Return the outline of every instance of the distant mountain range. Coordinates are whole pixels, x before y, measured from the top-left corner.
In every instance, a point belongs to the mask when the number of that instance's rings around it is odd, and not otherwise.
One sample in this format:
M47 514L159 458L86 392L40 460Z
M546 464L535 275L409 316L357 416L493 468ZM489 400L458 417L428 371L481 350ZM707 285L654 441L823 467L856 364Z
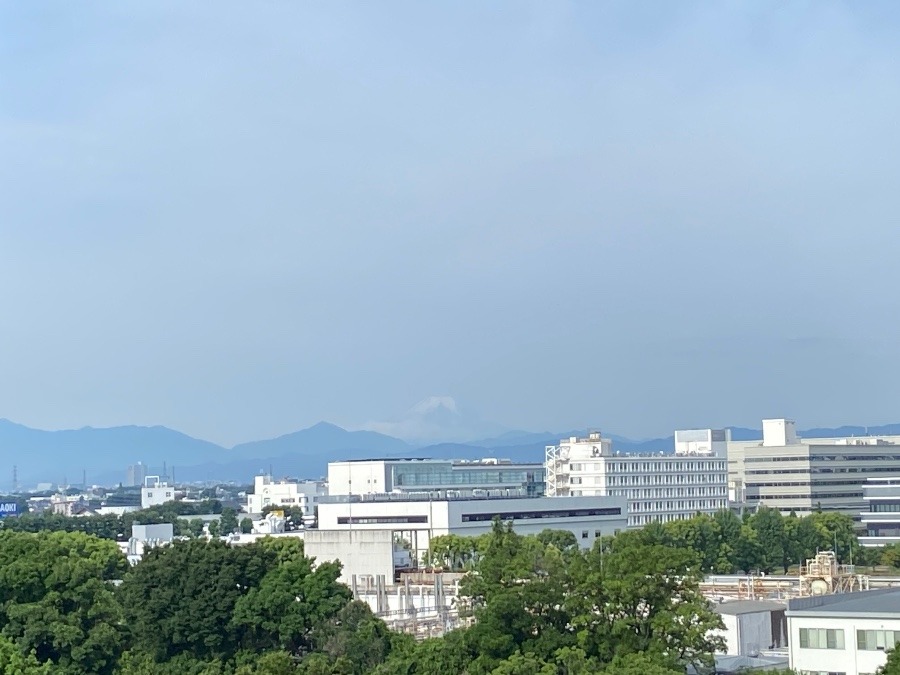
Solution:
M10 489L15 465L20 486L29 487L41 482L80 484L85 474L88 483L117 484L125 479L127 466L142 461L154 472L162 473L163 467L179 481L250 481L260 471L271 471L278 476L317 478L325 475L328 462L335 460L409 456L452 459L471 459L493 457L532 462L542 462L546 446L566 437L586 434L585 430L541 432L510 431L497 436L461 443L443 443L420 446L374 431L351 431L323 422L306 429L272 439L246 443L227 448L161 426L149 427L130 426L54 431L43 431L0 419L0 457L5 459L5 467L0 464L0 489ZM856 426L810 429L799 433L805 438L900 435L900 424L868 427ZM672 452L674 436L644 440L634 440L609 434L616 450L623 452ZM761 439L761 430L732 427L732 438L739 440Z

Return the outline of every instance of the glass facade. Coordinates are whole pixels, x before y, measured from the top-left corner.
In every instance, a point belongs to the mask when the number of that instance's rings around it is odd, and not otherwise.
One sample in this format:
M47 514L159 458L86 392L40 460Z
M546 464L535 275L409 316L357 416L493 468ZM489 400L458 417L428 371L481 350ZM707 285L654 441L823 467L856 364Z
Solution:
M421 463L400 464L392 466L392 484L394 488L406 491L421 489L469 490L474 489L520 489L529 496L543 496L545 487L544 468L539 465L532 466L495 464L476 464L432 463Z

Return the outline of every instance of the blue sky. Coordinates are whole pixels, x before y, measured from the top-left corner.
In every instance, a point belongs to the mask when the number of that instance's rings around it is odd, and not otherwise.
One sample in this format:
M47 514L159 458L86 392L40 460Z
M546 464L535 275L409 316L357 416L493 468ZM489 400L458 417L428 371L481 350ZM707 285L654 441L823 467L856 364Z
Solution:
M505 427L538 430L595 426L618 434L648 436L687 426L754 425L765 416L793 416L800 425L900 422L895 393L900 323L895 279L900 225L900 52L897 3L807 2L181 3L9 3L0 4L0 377L0 416L42 428L162 423L224 444L280 434L326 419L353 428L396 417L425 396L452 396L464 408Z

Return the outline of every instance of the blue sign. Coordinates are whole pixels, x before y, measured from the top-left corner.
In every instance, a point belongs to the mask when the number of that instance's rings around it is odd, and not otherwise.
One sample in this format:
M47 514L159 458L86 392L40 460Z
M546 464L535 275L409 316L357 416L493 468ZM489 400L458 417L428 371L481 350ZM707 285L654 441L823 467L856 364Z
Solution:
M18 503L13 501L14 502L0 502L0 517L13 516L18 515Z

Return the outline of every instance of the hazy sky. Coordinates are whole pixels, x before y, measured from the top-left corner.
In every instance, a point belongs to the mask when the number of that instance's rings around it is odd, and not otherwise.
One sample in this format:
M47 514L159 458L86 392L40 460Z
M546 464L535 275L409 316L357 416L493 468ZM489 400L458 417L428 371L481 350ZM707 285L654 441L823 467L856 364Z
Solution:
M352 428L395 417L427 395L453 396L465 409L510 428L561 430L589 426L637 437L689 426L757 425L763 416L794 416L800 426L900 422L896 383L900 375L900 4L893 2L515 2L354 2L5 2L0 10L0 417L43 428L160 423L228 444L283 433L326 419Z

